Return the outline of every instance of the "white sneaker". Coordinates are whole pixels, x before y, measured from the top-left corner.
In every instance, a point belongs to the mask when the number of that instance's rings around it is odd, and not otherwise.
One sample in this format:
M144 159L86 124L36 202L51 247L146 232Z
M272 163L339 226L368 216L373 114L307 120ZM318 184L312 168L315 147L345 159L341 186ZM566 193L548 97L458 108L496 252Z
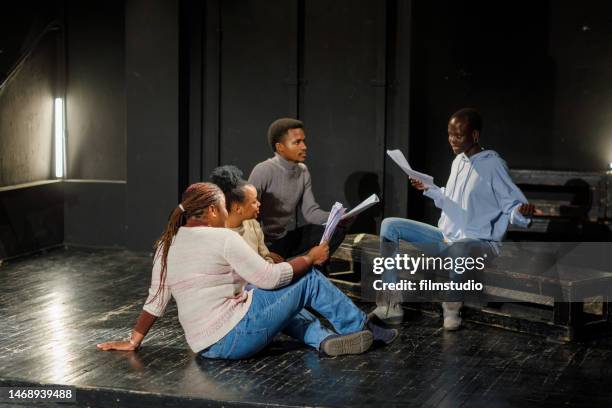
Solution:
M393 304L379 305L371 312L375 315L386 324L391 325L399 325L403 322L404 311L400 303L395 303Z
M444 320L443 326L445 330L452 331L458 330L462 324L462 320L459 314L459 312L463 304L462 302L443 302L442 304Z

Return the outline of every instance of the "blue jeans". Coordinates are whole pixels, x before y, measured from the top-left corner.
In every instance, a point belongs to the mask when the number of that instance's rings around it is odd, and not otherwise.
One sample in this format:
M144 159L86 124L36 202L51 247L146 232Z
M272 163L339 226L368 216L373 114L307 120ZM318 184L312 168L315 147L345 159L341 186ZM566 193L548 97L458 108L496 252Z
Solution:
M317 349L325 338L336 333L324 327L318 319L304 308L309 307L321 314L330 322L338 334L348 334L363 330L367 319L366 315L345 295L316 269L312 268L303 277L288 286L273 290L254 289L252 295L252 303L246 315L226 336L210 347L200 352L201 356L207 358L238 359L248 358L261 350L271 342L276 334L282 332Z
M485 256L491 259L496 255L492 245L487 241L477 239L467 238L451 242L445 241L443 233L439 228L420 222L408 219L398 218L386 218L382 221L380 236L380 249L382 257L393 257L398 253L400 240L409 242L429 256L441 256L453 258L472 256ZM393 268L383 271L383 282L398 282L397 270ZM452 292L446 295L447 301L460 301L463 297L461 292ZM451 271L450 276L451 281L459 283L463 282L463 274Z

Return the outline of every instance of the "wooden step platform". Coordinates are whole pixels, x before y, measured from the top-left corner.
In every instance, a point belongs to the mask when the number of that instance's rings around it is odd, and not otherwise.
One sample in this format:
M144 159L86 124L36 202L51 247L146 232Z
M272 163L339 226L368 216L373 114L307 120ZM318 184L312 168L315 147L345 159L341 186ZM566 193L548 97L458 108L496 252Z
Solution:
M466 300L465 317L472 321L543 336L556 341L573 341L585 336L597 335L598 330L606 330L610 316L608 309L608 299L612 297L612 263L605 263L610 254L604 254L604 259L594 263L598 267L585 267L582 258L591 253L600 254L612 247L610 243L585 243L592 246L580 252L581 248L571 243L530 242L526 243L504 243L500 256L483 270L469 277L484 284L484 292ZM348 235L333 257L330 278L347 293L356 299L374 301L374 294L371 283L374 278L372 270L372 259L380 255L379 236L368 234ZM439 313L440 307L425 300L417 302L412 297L404 306ZM422 253L409 243L401 242L399 253L417 257ZM438 274L432 277L439 281L449 280L445 274ZM562 263L556 261L559 256L565 257ZM411 277L400 273L400 279ZM575 255L563 253L574 251Z

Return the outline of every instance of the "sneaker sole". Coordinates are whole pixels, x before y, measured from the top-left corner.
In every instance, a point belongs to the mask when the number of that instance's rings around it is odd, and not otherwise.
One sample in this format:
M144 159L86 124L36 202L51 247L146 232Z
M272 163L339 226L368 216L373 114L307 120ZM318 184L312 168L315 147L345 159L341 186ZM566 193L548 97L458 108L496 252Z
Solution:
M397 326L402 324L403 322L403 316L395 316L397 317L378 318L382 319L380 320L385 323L385 324Z
M366 330L330 339L322 344L322 351L329 356L336 356L352 354L361 354L369 349L373 342L373 334L369 331Z
M385 344L388 345L394 342L399 336L399 331L396 329L391 329L394 333L394 335L392 339L390 341Z

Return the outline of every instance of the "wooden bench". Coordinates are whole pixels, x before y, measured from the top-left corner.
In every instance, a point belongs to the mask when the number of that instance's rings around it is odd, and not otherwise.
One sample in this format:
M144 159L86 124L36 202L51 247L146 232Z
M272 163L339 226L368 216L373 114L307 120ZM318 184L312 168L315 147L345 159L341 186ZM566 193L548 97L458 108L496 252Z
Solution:
M473 279L484 284L484 289L480 296L467 298L463 314L467 320L543 336L558 341L571 341L608 326L608 299L612 298L612 264L586 268L580 264L585 254L570 254L581 249L568 243L505 243L499 256L481 272L474 272ZM372 271L372 259L379 256L379 236L367 234L356 234L347 236L340 248L333 254L329 278L349 295L363 301L373 301L371 285L374 275ZM431 312L439 312L439 304L431 302L417 302L412 298L410 303L405 302L403 306ZM418 256L421 252L408 243L401 242L400 253ZM601 249L591 248L597 251L604 251L608 243L601 243ZM565 256L563 262L558 262L559 253ZM436 280L445 279L439 274L435 275ZM407 277L400 274L400 279Z

